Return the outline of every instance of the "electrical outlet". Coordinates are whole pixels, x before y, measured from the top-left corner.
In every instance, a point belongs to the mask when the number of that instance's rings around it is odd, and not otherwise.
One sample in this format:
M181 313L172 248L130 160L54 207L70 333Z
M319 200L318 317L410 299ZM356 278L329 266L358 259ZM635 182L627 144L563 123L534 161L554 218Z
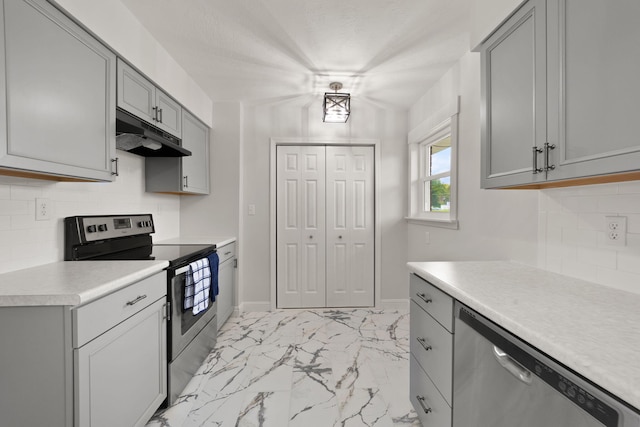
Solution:
M622 246L626 246L626 217L620 216L606 216L606 228L605 232L607 237L607 241L609 245Z
M36 198L36 220L39 221L46 220L50 220L50 213L51 215L49 201L50 200L42 198Z

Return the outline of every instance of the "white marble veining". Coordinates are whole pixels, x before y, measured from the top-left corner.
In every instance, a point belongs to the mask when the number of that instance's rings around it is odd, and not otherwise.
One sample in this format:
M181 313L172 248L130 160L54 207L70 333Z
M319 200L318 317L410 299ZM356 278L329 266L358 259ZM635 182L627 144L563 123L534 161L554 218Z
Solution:
M268 312L253 312L230 318L221 330L216 346L187 388L173 406L156 414L147 427L233 426L288 427L386 426L421 426L409 400L409 311L357 309L339 310L292 310Z
M408 262L409 269L442 290L577 372L620 398L636 408L640 408L640 295L610 288L511 262Z
M176 244L183 245L214 245L219 248L220 247L227 245L236 241L236 237L196 236L182 236L180 237L159 241L157 242L152 242L157 245L172 245Z
M7 273L0 274L0 306L24 306L63 305L74 306L86 303L159 272L168 266L168 261L96 261L66 262L62 261Z

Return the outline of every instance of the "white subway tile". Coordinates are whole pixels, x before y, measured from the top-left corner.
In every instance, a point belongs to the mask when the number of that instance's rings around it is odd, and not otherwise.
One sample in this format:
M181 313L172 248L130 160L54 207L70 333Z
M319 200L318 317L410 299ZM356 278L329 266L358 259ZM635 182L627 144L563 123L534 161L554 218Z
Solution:
M591 265L612 268L616 269L617 261L617 251L614 249L596 248L582 247L578 247L578 261Z
M9 200L11 197L11 187L8 185L0 184L0 203L2 203L2 200Z
M598 203L599 208L598 209L599 212L614 212L619 214L630 213L636 213L640 212L640 194L624 194L620 195L601 196Z
M562 266L562 274L581 279L591 281L597 281L597 266L577 260L575 261L568 259L563 259Z
M630 273L638 274L640 280L640 252L629 251L625 252L621 251L618 255L618 261L617 270L624 271Z
M590 212L599 212L599 201L601 196L571 196L567 197L564 197L561 202L564 211L575 212L573 213Z
M621 194L632 194L630 193L640 194L640 181L630 181L628 182L623 182L618 184L618 192Z
M581 229L591 230L598 231L605 231L605 215L600 213L579 213L578 216L578 228Z
M30 202L23 200L2 200L0 203L0 215L25 215L31 212L30 207ZM33 211L35 216L35 198L33 202L34 209Z
M13 185L11 185L11 200L34 200L38 197L42 197L43 192L41 187L37 186Z
M583 186L576 187L578 190L578 194L583 195L597 195L618 194L619 191L617 183L609 183L607 184L603 184Z

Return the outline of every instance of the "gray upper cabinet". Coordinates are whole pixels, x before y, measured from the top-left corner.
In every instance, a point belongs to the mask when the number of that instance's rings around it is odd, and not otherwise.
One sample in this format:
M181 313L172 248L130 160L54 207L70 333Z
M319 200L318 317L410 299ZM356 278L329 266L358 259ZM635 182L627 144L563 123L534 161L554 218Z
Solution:
M481 50L482 72L481 96L483 105L482 136L482 183L484 188L521 184L544 180L544 175L541 171L543 157L540 152L545 142L545 112L546 92L545 79L546 71L544 59L545 51L545 0L530 0L484 43ZM536 164L537 173L533 173Z
M113 180L112 170L116 170L115 159L115 90L116 58L113 53L45 0L0 0L0 18L3 23L3 30L0 34L0 94L4 102L0 103L0 167L6 174L42 174L64 178L109 181Z
M147 157L145 161L146 191L188 194L209 194L209 128L184 109L182 115L183 131L182 146L192 152L192 156L178 157Z
M482 184L484 188L519 186L539 187L556 185L555 181L573 180L577 183L599 182L637 178L640 167L640 142L638 138L640 110L640 82L637 78L640 72L640 45L636 42L640 37L640 4L632 0L605 2L597 0L550 0L546 2L539 0L529 0L482 45L483 143Z
M117 65L118 82L117 89L117 106L167 132L182 139L182 109L180 105L129 65L118 58Z
M603 1L599 0L558 0L549 2L548 11L548 108L549 133L548 142L557 146L550 156L556 168L548 173L550 180L626 172L640 169L640 101L640 43L640 3L636 0Z

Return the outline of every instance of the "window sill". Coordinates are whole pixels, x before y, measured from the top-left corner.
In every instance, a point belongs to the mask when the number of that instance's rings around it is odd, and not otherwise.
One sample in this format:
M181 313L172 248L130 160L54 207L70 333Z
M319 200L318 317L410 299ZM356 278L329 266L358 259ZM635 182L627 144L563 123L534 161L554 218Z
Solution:
M458 229L458 221L456 220L432 219L428 218L412 217L406 217L405 220L410 224L415 224L442 228L453 229Z

